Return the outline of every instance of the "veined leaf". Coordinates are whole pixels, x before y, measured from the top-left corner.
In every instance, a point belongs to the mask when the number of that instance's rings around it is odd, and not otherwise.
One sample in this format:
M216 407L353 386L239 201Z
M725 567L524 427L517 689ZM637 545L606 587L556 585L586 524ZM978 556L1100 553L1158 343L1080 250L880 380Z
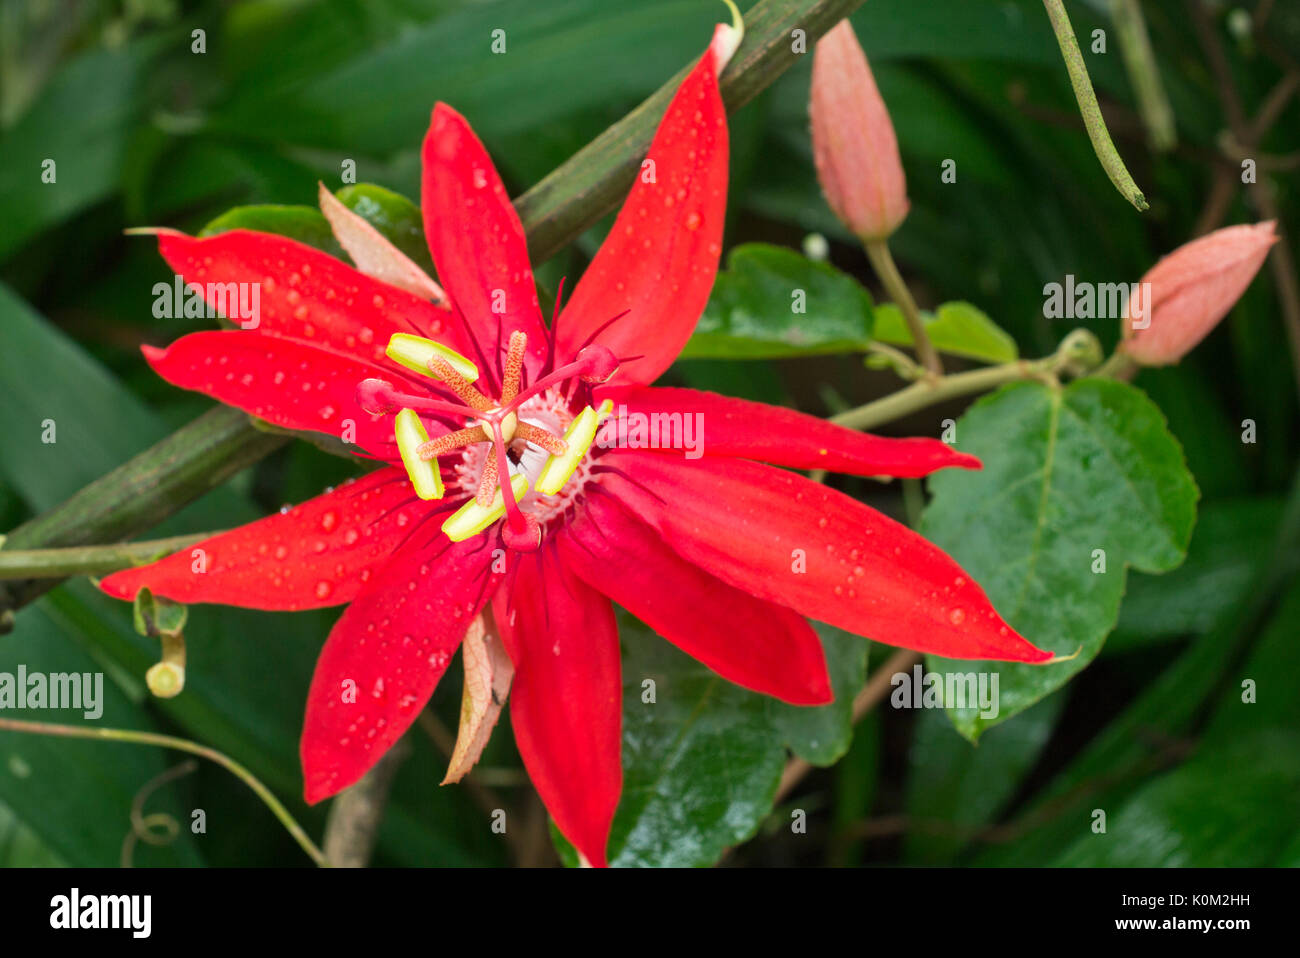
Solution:
M983 312L969 303L957 301L940 305L933 313L923 311L922 316L928 337L940 352L994 364L1012 362L1020 357L1015 341ZM913 337L901 310L893 303L879 304L875 310L875 338L882 342L905 346L913 345Z
M1158 409L1135 387L1105 379L1082 379L1063 389L1035 383L1013 384L980 401L956 424L957 447L984 460L981 473L939 474L929 480L933 498L923 517L921 532L950 554L981 584L1004 619L1036 645L1072 659L1045 665L956 662L931 657L931 669L947 672L987 671L1000 674L1000 708L997 717L981 718L976 708L951 709L950 714L958 730L973 741L987 728L1018 713L1061 686L1094 659L1117 618L1128 566L1152 573L1170 570L1183 561L1195 518L1196 486Z
M725 270L719 273L711 297L692 337L681 354L681 358L768 358L864 351L872 338L873 314L871 295L852 277L829 264L813 261L791 250L765 244L744 244L730 251Z

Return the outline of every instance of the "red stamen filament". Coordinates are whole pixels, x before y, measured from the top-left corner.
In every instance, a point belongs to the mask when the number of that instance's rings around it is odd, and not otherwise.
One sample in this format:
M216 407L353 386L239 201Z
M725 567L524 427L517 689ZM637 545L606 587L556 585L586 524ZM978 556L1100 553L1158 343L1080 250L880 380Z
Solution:
M499 483L507 513L507 520L512 530L518 534L523 534L527 527L527 522L515 501L513 487L509 479L509 471L504 440L499 422L492 422L492 430L494 435L493 444L495 451L495 460L500 481Z

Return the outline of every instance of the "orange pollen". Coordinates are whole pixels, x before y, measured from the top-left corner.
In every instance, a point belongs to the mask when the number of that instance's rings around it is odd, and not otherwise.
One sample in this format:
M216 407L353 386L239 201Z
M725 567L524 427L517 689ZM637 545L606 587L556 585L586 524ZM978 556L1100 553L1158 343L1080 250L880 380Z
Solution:
M515 435L536 445L552 455L564 455L568 448L568 444L562 439L543 428L528 422L520 421L516 427Z
M491 441L491 437L483 426L478 425L462 429L440 436L422 444L417 449L417 453L422 460L428 461L445 454L456 448L481 442Z
M523 362L527 339L526 334L519 330L515 330L510 334L504 370L502 391L500 401L502 406L509 404L518 394L521 378Z
M490 507L497 491L498 483L498 464L495 456L489 455L485 461L478 488L475 497L477 504L485 508Z
M486 411L493 409L493 403L473 385L466 380L444 359L435 356L428 361L429 368L464 404L475 410Z

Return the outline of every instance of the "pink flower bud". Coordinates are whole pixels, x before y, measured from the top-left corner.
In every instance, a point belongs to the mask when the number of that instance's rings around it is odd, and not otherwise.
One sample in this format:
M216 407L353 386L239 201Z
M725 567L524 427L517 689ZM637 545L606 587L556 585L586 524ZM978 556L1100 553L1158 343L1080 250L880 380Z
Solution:
M893 126L862 49L848 20L843 20L816 44L811 87L810 111L814 160L822 189L832 210L861 240L882 239L890 235L904 219L909 209L905 179Z
M1232 308L1256 275L1276 239L1274 221L1223 228L1192 241L1162 258L1143 276L1137 294L1130 297L1122 331L1124 352L1142 365L1157 366L1175 363L1197 345Z

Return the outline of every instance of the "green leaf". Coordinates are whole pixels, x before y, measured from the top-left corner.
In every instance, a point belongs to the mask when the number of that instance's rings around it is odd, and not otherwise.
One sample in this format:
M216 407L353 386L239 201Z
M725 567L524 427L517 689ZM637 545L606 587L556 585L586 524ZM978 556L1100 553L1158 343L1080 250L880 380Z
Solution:
M1020 357L1014 339L994 323L986 314L970 303L956 301L940 305L934 313L923 312L922 317L929 338L940 352L993 364L1012 362ZM892 303L878 305L875 310L875 338L883 342L910 347L913 341L910 329L900 309Z
M1205 633L1243 594L1253 579L1260 563L1265 560L1283 510L1278 499L1236 499L1205 504L1200 511L1185 562L1176 570L1158 577L1135 575L1129 582L1117 627L1106 643L1104 654L1121 652L1192 634Z
M1295 835L1300 813L1300 704L1293 692L1292 678L1300 667L1300 644L1295 643L1295 623L1300 616L1300 589L1290 590L1246 664L1228 672L1231 679L1192 759L1139 789L1117 809L1109 809L1106 834L1084 833L1056 864L1113 867L1138 866L1263 867L1284 863L1286 842ZM1249 694L1242 685L1251 682Z
M907 791L907 816L911 823L905 845L905 859L912 864L936 865L951 864L976 830L991 821L1013 796L1023 776L1030 770L1052 733L1064 705L1063 697L1053 695L985 734L976 747L956 733L945 716L936 710L925 710L918 720L909 757L910 772Z
M612 864L627 866L697 866L714 864L725 849L751 837L769 813L786 759L786 745L813 764L830 765L846 752L852 739L851 700L863 683L868 646L862 639L819 625L837 698L831 705L813 708L791 706L735 686L635 623L626 620L622 625L624 686L623 797L614 822L609 849ZM646 680L654 681L654 703L643 701Z
M117 51L98 50L75 58L63 67L15 126L0 135L0 154L6 159L0 174L0 209L5 210L5 228L0 235L0 260L22 248L32 237L103 199L116 190L132 126L142 108L142 95L147 83L147 69L157 43L136 43ZM49 161L53 161L53 182L48 181Z
M1004 619L1034 644L1072 660L1044 665L961 663L930 657L935 671L993 671L1001 674L999 716L981 719L976 708L952 709L949 714L959 731L973 742L987 728L1019 713L1066 682L1096 656L1117 618L1128 566L1152 573L1170 570L1183 560L1195 518L1196 487L1158 409L1134 386L1098 379L1082 379L1063 389L1036 383L1012 384L978 402L956 425L957 448L982 458L985 468L979 473L939 474L929 480L933 499L923 518L921 532L955 558L981 584Z
M317 208L306 206L284 205L254 205L234 208L213 219L198 232L199 237L206 237L237 229L244 229L282 235L338 256L343 252L335 240L327 221Z
M346 258L324 215L316 207L293 205L252 205L233 208L213 219L200 230L198 236L209 236L236 229L245 229L282 235L314 247L340 258ZM373 184L357 184L344 187L335 192L340 201L369 222L409 257L427 271L432 272L432 264L424 237L421 213L414 203L397 193Z
M0 802L0 867L10 868L19 867L60 867L66 864L34 831L23 823L11 809Z
M4 330L4 348L0 350L0 388L4 392L6 441L0 444L0 471L34 510L49 509L167 432L161 422L76 343L46 321L6 287L0 283L0 325Z
M709 301L693 335L680 358L766 358L864 351L872 338L873 313L871 296L854 278L826 263L816 262L790 250L756 242L735 247L728 256L725 270L719 273Z

